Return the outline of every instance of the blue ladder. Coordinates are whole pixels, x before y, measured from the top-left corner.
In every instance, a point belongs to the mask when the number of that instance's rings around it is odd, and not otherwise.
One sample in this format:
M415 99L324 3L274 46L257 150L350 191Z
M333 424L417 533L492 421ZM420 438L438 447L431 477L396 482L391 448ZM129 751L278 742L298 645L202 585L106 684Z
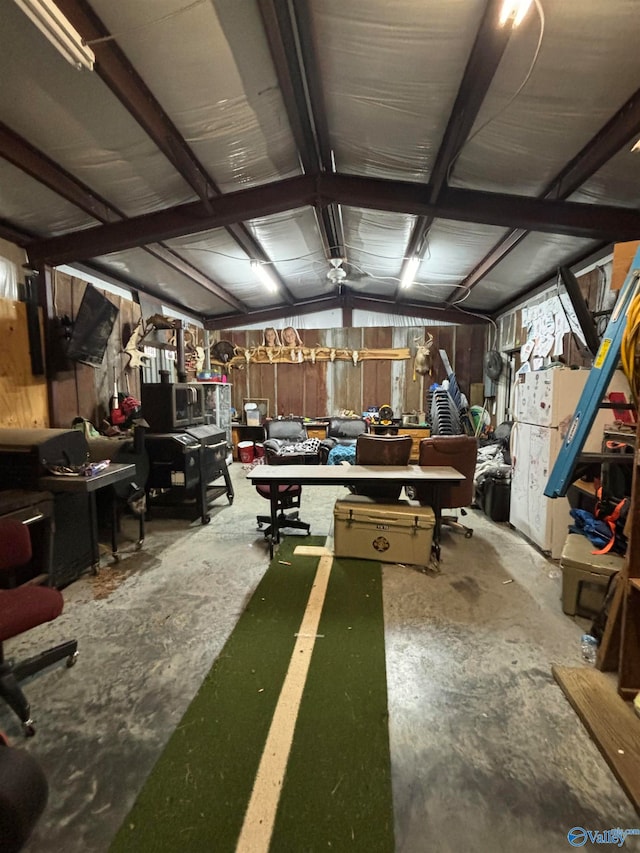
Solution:
M605 395L618 363L622 339L626 328L627 312L630 305L640 288L640 249L638 249L621 290L574 414L544 491L544 495L551 498L564 496L572 481L572 474L595 419L598 409L604 401Z

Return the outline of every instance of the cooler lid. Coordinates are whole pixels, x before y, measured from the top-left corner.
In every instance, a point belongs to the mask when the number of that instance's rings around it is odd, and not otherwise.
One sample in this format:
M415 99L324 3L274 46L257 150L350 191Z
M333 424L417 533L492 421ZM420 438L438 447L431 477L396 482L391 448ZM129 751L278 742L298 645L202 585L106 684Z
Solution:
M350 521L356 521L360 523L383 524L398 526L417 526L422 529L430 529L434 527L435 521L435 516L432 508L411 503L405 500L390 504L380 503L369 497L363 496L353 496L349 498L337 500L334 507L334 516L336 520Z

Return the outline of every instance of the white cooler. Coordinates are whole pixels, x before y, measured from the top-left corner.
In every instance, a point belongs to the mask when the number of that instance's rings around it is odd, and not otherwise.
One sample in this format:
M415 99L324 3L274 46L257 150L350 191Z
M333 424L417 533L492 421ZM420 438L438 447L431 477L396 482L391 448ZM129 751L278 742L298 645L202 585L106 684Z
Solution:
M371 497L353 496L337 500L334 509L334 551L336 557L368 559L380 562L427 565L430 559L435 517L432 507L413 505L406 500L391 504L378 503Z

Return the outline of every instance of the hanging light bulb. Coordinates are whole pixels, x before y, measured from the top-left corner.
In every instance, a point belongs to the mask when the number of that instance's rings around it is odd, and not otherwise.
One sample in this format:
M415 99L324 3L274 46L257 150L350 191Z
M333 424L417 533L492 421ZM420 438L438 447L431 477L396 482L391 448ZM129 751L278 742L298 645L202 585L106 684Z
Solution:
M513 28L517 28L526 15L532 3L532 0L504 0L498 23L500 27L504 27L508 20L513 19Z

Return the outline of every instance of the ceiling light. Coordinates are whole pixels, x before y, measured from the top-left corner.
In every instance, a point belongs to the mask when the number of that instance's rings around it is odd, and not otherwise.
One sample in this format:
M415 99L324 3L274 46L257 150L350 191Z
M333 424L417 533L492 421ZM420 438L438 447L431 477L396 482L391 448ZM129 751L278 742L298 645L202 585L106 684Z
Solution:
M404 269L401 275L400 284L400 289L407 289L413 282L422 259L418 256L413 256L406 261Z
M532 0L504 0L499 19L499 26L504 27L507 21L513 19L513 28L517 28L526 15L531 5Z
M278 289L277 283L272 273L265 264L258 260L251 260L251 266L252 270L258 279L264 284L268 291L275 293Z
M64 58L77 69L86 68L93 71L95 57L94 52L82 42L82 38L80 34L60 11L52 0L14 0L20 9L26 14Z

